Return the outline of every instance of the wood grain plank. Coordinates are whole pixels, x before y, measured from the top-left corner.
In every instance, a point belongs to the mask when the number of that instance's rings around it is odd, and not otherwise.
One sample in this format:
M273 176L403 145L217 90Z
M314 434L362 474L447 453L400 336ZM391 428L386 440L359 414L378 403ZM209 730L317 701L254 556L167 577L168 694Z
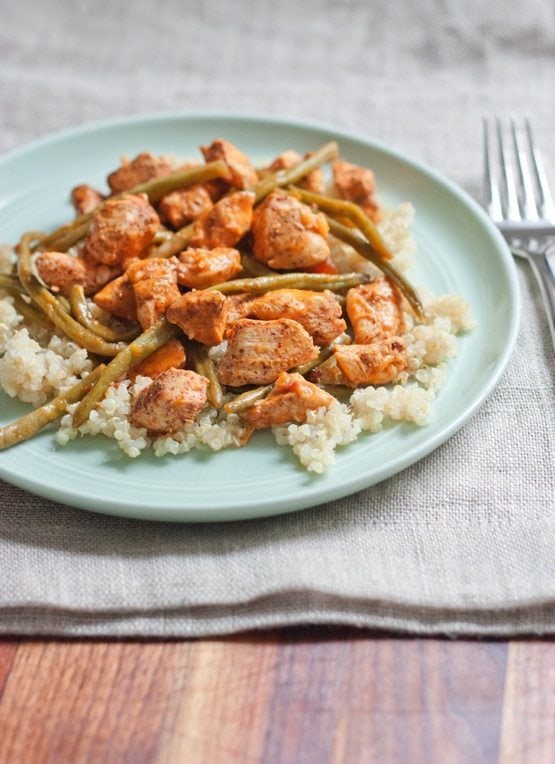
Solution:
M1 699L5 685L15 658L18 648L19 642L15 640L4 640L0 642L0 699Z
M509 650L501 735L501 749L500 760L501 764L552 764L555 760L555 643L551 641L538 642L518 641L510 644Z
M176 691L179 699L182 694L182 675L186 673L188 646L184 644L160 643L24 642L20 646L5 687L0 706L0 761L15 764L31 762L51 762L57 764L80 762L130 762L138 764L155 760L159 737L167 716L167 707Z
M15 654L0 703L0 761L16 764L29 762L103 762L213 764L243 762L318 764L390 762L486 763L497 761L507 644L384 638L351 629L328 630L312 628L188 642L22 642Z
M187 687L174 717L173 724L164 731L157 761L167 764L201 764L205 762L226 762L230 764L262 761L266 726L273 723L267 712L273 687L279 648L274 636L267 635L248 639L236 638L191 643L189 655L192 668Z
M265 761L310 764L318 762L439 762L496 762L503 692L506 646L501 643L448 642L437 640L375 639L357 638L348 642L335 639L293 644L283 647L284 657L280 660L272 707L273 721L265 751Z

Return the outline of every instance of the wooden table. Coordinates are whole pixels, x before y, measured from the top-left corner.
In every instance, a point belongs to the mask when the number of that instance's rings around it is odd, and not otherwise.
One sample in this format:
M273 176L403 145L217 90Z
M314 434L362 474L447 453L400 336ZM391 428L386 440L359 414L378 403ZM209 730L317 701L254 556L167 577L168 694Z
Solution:
M490 762L544 764L555 763L555 647L551 641L460 641L385 637L350 629L305 628L193 641L63 641L7 639L0 642L0 764L148 762L185 764L231 762L261 762L291 764L425 762L442 764Z

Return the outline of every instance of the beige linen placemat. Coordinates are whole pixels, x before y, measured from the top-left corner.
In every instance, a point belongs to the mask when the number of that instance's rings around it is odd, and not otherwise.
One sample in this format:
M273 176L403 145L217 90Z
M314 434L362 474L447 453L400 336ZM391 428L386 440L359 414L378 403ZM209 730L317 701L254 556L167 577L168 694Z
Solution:
M555 359L537 290L528 268L519 265L524 317L515 355L497 390L467 426L427 458L386 482L348 498L288 516L224 525L173 526L126 521L68 509L0 483L0 632L70 635L193 636L299 623L340 623L424 633L505 635L553 632L555 603L554 534ZM526 20L507 15L504 2L356 2L230 2L130 4L123 2L2 3L0 90L0 150L6 150L56 129L112 115L166 109L219 109L284 114L318 119L354 129L395 146L431 164L476 194L481 163L480 118L486 109L506 113L518 107L531 115L553 172L553 117L555 22L552 4L539 0L528 3Z

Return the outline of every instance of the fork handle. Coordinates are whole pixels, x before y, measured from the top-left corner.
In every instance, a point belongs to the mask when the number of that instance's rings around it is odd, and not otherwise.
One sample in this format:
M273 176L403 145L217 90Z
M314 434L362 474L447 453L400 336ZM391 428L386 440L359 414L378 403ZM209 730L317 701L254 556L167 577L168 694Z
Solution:
M536 254L532 256L528 255L527 259L538 282L541 294L546 310L549 327L554 348L555 348L555 277L550 267L546 254L538 255Z

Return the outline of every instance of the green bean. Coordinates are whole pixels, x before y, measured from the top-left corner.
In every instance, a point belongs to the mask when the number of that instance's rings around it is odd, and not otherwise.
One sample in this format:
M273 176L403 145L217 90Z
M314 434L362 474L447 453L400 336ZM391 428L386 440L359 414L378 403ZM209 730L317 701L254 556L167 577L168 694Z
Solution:
M122 350L106 367L94 386L81 402L75 411L73 417L73 427L77 428L87 420L91 412L103 398L109 386L114 382L125 376L128 370L150 355L178 334L178 328L165 320L161 319Z
M342 217L349 219L360 231L379 257L386 260L393 260L393 254L388 248L374 223L358 205L348 201L330 198L298 187L292 187L289 192L299 200L315 205L321 210L331 215L335 218Z
M274 387L275 382L270 384L254 388L238 395L230 401L224 405L224 410L229 414L243 412L268 395ZM321 349L317 357L311 361L293 369L288 373L298 373L304 376L315 368L319 366L332 356L336 344L344 344L350 342L350 338L345 335L341 336Z
M244 271L254 277L266 276L271 275L276 275L276 272L256 259L253 255L244 252L241 256L241 263Z
M404 296L418 319L422 320L424 316L423 308L417 293L404 276L392 265L378 257L372 247L357 231L344 225L331 217L327 216L331 235L349 245L360 254L379 268L392 282L396 284Z
M118 198L125 194L134 194L145 193L151 203L157 203L164 196L173 191L220 177L227 177L229 170L223 161L219 160L205 165L201 165L178 171L164 177L151 180L138 185L121 194L113 195L110 199ZM57 229L46 237L42 243L45 249L52 249L56 251L65 251L85 236L93 216L101 205L94 210L78 217Z
M52 329L52 325L44 315L32 305L29 297L17 278L0 273L0 291L4 291L9 294L13 301L14 306L18 313L24 317L27 321L36 323L47 329Z
M7 291L16 291L20 293L25 293L25 291L15 276L4 274L0 274L0 289L4 289Z
M193 224L189 224L167 238L161 245L152 248L148 255L148 258L156 257L157 258L168 258L179 253L187 247L192 237L193 229Z
M70 298L71 310L75 319L84 327L98 336L106 340L113 342L128 342L137 338L141 331L138 325L131 328L118 330L111 327L92 317L86 300L83 286L76 284L71 287L70 294Z
M47 403L12 423L0 429L0 450L5 449L30 438L64 414L67 410L68 405L78 402L89 390L102 373L105 367L101 365L93 370L85 379L81 380L65 392L59 395Z
M339 291L369 282L371 278L368 274L358 273L347 273L335 275L298 272L290 272L258 277L233 280L208 287L206 291L218 291L224 294L249 293L257 294L284 288L301 289L316 291L322 291L328 289L332 291Z
M252 189L255 194L255 204L257 204L273 191L279 188L296 183L316 168L325 163L337 158L339 155L338 147L336 142L329 142L318 149L309 157L302 160L297 164L292 167L281 170L262 179Z
M274 383L251 389L238 395L224 405L224 411L229 414L236 413L240 413L250 408L256 403L266 397L274 387Z
M18 270L20 282L34 302L43 312L50 321L70 339L87 350L102 356L115 356L125 347L125 343L109 343L82 326L67 313L51 292L36 281L31 268L31 259L30 242L42 236L32 232L23 235L19 244Z
M193 365L197 373L208 379L209 383L207 394L209 403L216 409L220 409L223 404L223 392L214 363L209 356L205 347L200 344L193 348L192 357Z
M147 181L124 193L138 194L145 193L151 203L157 204L165 196L174 191L186 188L192 185L201 184L216 178L225 178L229 176L229 169L222 159L202 165L197 165L178 171L166 176Z

